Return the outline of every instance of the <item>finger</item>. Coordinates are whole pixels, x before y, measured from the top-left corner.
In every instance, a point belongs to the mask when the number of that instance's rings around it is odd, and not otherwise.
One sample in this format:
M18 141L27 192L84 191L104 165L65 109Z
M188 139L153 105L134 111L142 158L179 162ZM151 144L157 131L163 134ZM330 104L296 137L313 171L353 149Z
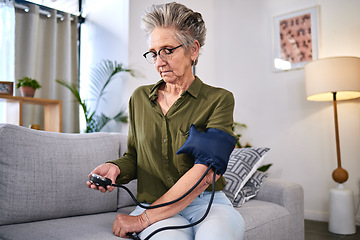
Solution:
M114 235L119 236L120 236L120 225L119 227L116 219L113 224L113 226L112 230Z
M120 234L117 236L119 236L123 238L129 238L129 235L126 234L129 232L121 231L120 230ZM130 231L129 233L131 234Z
M120 237L120 232L117 228L113 228L113 234L116 236Z
M104 193L108 191L111 192L113 191L115 187L109 186L107 186L106 190L104 187L98 186L95 184L88 181L86 184L89 188L91 188L95 190L99 190L100 192Z
M96 186L96 185L89 181L86 183L87 187L88 187L92 189L98 190Z
M113 230L114 235L120 237L120 230L121 229L117 228Z
M98 190L103 193L105 193L107 190L104 188L100 186L98 186Z
M112 186L107 186L107 191L111 192L116 188Z
M103 188L105 187L98 186L95 184L88 181L87 184L88 187L95 190L98 190L103 193L107 192L107 189ZM115 188L113 186L111 191ZM91 185L88 185L89 184Z
M91 189L98 190L99 190L99 187L92 183L91 185Z

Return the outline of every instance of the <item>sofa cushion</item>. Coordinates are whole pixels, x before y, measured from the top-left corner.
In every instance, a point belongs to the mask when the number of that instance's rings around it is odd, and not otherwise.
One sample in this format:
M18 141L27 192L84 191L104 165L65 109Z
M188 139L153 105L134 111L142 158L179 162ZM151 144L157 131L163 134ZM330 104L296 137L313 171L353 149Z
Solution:
M267 176L267 173L256 171L247 182L237 195L234 200L233 205L234 207L238 207L242 206L245 202L256 196L259 190L262 183Z
M251 199L253 200L246 202L241 208L236 208L245 220L245 232L246 232L244 240L262 239L260 240L274 239L281 240L296 239L289 230L291 224L289 211L285 208L277 204L264 201L257 200Z
M136 205L136 204L127 191L122 188L118 188L118 209L130 206L132 206ZM136 197L137 191L137 180L133 180L128 183L123 185L126 187L132 192L135 197Z
M49 240L89 240L94 239L118 240L125 239L115 236L112 232L112 226L118 212L110 212L108 213L88 215L41 221L19 224L6 225L0 226L0 239L13 240L42 240L40 239Z
M119 150L121 134L95 133L87 134L74 134L56 133L33 130L9 124L0 124L0 203L0 225L71 216L112 211L117 211L117 191L105 194L87 188L85 184L88 179L89 172L101 163L119 157Z
M223 191L227 195L231 202L234 202L236 197L240 191L246 183L255 172L262 162L264 158L266 153L271 149L267 148L237 148L232 151L230 156L228 165L227 170L223 175L227 183Z

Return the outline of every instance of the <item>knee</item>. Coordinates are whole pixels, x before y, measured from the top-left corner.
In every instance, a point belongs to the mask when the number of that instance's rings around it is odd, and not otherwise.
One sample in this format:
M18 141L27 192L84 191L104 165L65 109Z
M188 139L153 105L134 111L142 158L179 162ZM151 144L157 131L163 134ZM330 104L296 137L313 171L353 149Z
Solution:
M194 238L193 228L184 228L184 229L168 230L161 231L155 234L153 238L150 239L163 240L193 240ZM173 226L180 226L190 224L187 220L182 217L178 215L176 215L172 217L155 223L150 226L142 231L140 234L140 239L144 239L148 236L153 232L164 227Z
M188 229L167 230L156 233L151 239L162 240L170 240L168 239L175 240L192 240L194 239L193 234L191 228L186 228ZM148 232L147 233L143 231L140 235L141 239L143 239L147 237L152 231Z
M195 239L198 240L204 240L202 239L213 240L223 239L232 240L242 240L244 237L245 229L245 225L244 221L242 217L239 213L229 213L226 217L212 216L207 219L196 229L195 234Z
M210 226L206 224L199 227L195 234L195 239L198 240L204 240L202 239L211 240L225 239L228 240L242 240L244 237L245 228L244 224L238 224L236 225L228 223L228 224L223 223L221 224L217 224L215 228L213 224Z

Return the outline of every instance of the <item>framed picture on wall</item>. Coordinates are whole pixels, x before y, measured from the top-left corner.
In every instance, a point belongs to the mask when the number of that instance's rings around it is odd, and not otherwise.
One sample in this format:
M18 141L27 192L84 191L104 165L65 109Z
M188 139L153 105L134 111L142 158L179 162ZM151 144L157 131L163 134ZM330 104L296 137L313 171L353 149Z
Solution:
M13 93L13 82L0 81L0 95L11 95L12 97Z
M275 71L283 71L303 68L305 64L318 58L318 6L274 17L273 21L274 27L274 55L273 62Z

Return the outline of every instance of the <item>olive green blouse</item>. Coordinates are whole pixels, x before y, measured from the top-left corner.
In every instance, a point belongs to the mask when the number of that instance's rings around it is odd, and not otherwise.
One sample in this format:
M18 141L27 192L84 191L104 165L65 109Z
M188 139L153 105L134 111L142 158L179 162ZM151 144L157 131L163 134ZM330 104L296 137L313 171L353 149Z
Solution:
M172 187L182 175L190 169L194 164L194 158L190 155L184 154L176 155L177 150L184 144L188 136L191 124L194 124L199 131L204 131L208 128L216 128L226 132L234 136L232 129L233 121L234 99L232 93L224 89L213 87L203 83L197 76L193 83L169 109L165 116L156 100L159 87L165 81L161 80L155 85L142 86L136 89L130 98L129 107L129 114L130 122L128 138L128 149L121 158L110 162L119 166L121 172L117 179L116 183L126 183L134 179L138 179L137 197L138 201L143 202L152 203L160 197ZM215 184L217 190L221 190L225 185L225 181L222 176Z

